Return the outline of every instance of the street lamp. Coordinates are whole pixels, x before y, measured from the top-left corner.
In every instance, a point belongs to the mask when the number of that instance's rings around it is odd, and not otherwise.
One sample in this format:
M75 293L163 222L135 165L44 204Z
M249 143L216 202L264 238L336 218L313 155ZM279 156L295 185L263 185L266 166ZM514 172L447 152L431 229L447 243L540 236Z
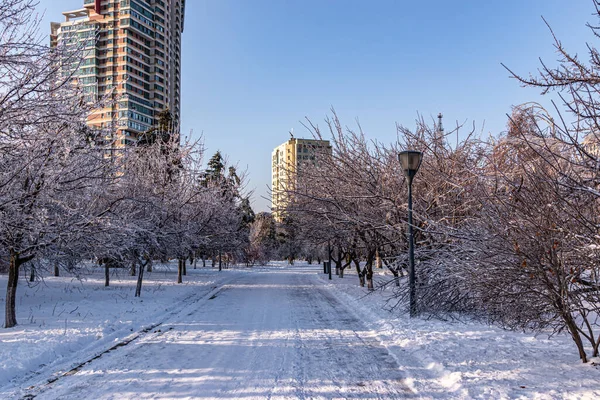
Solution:
M331 249L330 240L328 240L328 276L329 280L332 280L331 260Z
M423 156L422 152L413 150L408 150L399 153L398 158L408 180L408 225L409 247L409 279L410 301L410 316L412 317L416 316L416 304L415 281L414 254L414 241L413 232L412 209L412 181L420 166Z

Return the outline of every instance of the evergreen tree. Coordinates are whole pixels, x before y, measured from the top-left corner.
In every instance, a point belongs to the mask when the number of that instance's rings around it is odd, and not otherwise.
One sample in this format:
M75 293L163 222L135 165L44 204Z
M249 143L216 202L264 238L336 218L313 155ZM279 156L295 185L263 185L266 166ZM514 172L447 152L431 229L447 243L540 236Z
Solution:
M222 180L223 175L223 171L225 167L223 158L220 152L221 151L217 151L211 158L208 162L208 167L206 171L207 179L211 181L216 182Z
M242 198L240 205L238 208L239 212L241 215L241 222L243 227L249 227L255 220L256 216L251 206L249 198L245 197L246 198Z

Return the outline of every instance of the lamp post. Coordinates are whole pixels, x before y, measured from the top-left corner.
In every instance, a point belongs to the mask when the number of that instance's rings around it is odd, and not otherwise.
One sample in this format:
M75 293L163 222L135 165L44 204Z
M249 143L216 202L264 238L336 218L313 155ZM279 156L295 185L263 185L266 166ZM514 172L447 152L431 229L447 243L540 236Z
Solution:
M328 276L329 280L332 280L331 261L331 249L330 240L328 240Z
M423 154L419 151L412 150L409 150L398 153L398 158L408 180L408 225L409 247L409 280L410 302L410 316L415 317L417 312L416 303L415 274L414 259L414 242L413 231L412 208L412 182L421 164Z

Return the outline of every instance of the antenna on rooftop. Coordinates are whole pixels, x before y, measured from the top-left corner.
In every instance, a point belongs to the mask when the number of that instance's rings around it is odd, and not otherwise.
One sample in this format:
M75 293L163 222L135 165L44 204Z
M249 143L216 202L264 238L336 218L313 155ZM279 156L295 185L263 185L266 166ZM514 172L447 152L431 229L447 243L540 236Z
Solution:
M436 152L437 153L440 148L443 148L444 144L444 130L442 122L443 117L443 113L439 113L438 116L438 122L434 132L433 133L433 140L434 152Z
M291 139L294 139L293 128L291 128L291 131L290 129L289 133L291 137Z

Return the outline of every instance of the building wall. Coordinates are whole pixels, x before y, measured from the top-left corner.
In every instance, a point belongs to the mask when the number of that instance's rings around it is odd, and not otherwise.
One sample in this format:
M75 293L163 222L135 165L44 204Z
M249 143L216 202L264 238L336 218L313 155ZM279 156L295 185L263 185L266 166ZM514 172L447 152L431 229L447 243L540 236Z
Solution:
M80 64L66 58L63 65L65 73L75 72L76 78L91 102L107 98L109 106L97 110L89 116L88 123L95 126L116 128L118 145L126 145L134 142L139 135L157 124L158 114L168 107L176 120L180 121L181 99L181 37L184 26L185 0L83 0L83 8L63 13L66 21L51 24L51 46L55 47L63 45L68 48L82 50L84 58Z
M309 139L292 138L272 151L272 211L274 218L277 222L281 222L285 214L285 210L290 201L288 191L294 189L299 181L303 179L302 175L297 173L299 167L302 163L314 161L317 153L325 151L331 153L331 148L329 141Z

